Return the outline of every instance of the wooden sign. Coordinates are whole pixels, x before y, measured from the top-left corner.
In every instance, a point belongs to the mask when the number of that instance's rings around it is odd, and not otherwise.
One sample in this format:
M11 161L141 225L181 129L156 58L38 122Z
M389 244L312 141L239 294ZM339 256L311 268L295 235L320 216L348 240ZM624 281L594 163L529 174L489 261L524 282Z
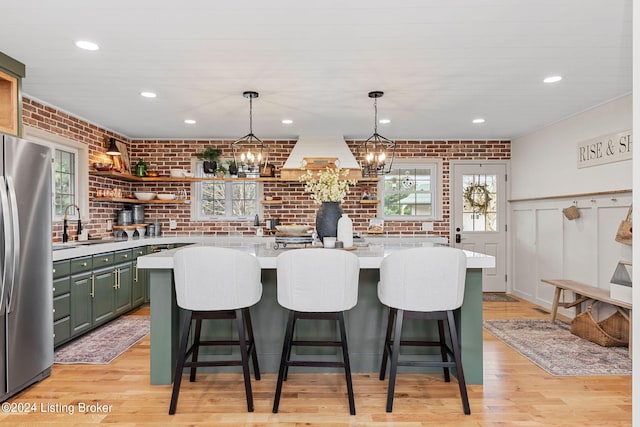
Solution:
M577 148L577 168L583 168L625 160L632 159L632 135L631 130L603 136L578 143Z
M308 158L303 158L304 168L311 170L323 170L328 167L329 168L335 168L339 166L338 158Z

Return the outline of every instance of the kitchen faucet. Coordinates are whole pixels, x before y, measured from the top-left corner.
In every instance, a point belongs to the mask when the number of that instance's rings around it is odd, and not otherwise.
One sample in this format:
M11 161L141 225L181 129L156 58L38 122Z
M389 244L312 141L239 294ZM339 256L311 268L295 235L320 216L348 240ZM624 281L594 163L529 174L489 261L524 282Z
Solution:
M67 242L69 237L68 235L67 226L68 228L67 219L67 214L68 210L70 207L74 207L77 211L78 215L77 232L77 236L79 236L82 230L82 226L80 216L80 211L79 207L75 204L71 204L66 206L64 210L63 229L63 234L62 239L63 243Z

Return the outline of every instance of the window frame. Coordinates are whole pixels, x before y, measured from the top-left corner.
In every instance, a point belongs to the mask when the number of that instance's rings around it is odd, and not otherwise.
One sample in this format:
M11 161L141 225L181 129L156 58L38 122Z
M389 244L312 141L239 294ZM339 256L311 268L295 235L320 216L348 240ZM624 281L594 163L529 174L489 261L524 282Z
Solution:
M74 208L73 212L69 211L68 219L80 219L86 222L89 222L89 187L88 164L88 146L81 142L75 141L59 135L53 134L43 130L25 126L24 131L24 138L29 140L49 147L53 150L52 155L52 166L51 170L52 182L51 200L52 214L52 222L61 221L64 219L64 214L61 216L55 214L55 150L58 149L75 153L75 181L76 191L74 203L79 207L80 213L80 218L78 218L78 213Z
M259 203L262 198L262 184L259 180L226 178L213 181L199 181L192 184L191 192L193 196L191 219L195 221L216 221L245 222L253 219L255 214L251 214L243 216L234 216L231 214L233 206L233 185L239 182L256 184L255 213L262 217L262 205ZM202 185L208 182L213 182L224 183L225 187L225 215L204 215L200 213L202 209ZM192 170L196 170L194 176L200 178L208 176L203 172L203 161L195 160L192 163Z
M441 219L442 211L442 159L420 159L412 158L408 159L395 159L392 171L405 168L416 169L428 169L431 171L432 183L430 192L431 196L432 215L385 215L385 199L384 186L385 176L381 176L377 185L378 197L380 204L378 210L378 216L388 222L399 221L435 221Z

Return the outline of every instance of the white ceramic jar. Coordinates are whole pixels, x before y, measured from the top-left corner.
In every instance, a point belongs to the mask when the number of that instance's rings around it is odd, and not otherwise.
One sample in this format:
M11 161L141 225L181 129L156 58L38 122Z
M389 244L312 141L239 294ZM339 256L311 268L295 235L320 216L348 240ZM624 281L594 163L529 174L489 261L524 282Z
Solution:
M351 248L353 245L353 227L352 220L348 216L348 215L343 213L341 217L338 221L337 234L337 240L343 242L344 248Z

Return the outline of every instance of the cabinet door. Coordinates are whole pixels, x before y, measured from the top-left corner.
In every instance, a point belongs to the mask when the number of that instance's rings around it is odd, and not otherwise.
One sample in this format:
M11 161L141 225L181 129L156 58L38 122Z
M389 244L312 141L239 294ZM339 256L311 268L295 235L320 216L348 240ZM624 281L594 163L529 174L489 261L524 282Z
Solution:
M70 311L71 335L75 336L90 329L92 325L92 273L84 273L82 274L71 276L71 303Z
M133 265L133 266L132 301L133 306L139 306L145 302L145 293L146 291L145 286L147 282L148 272L146 269L137 269L137 261Z
M116 279L116 270L112 267L109 267L94 271L94 287L93 310L93 319L94 325L105 322L115 316L115 297L116 291L115 287Z
M124 264L120 264L115 267L118 272L118 287L116 291L116 314L121 314L128 311L132 308L132 295L133 273L133 263L129 262Z

